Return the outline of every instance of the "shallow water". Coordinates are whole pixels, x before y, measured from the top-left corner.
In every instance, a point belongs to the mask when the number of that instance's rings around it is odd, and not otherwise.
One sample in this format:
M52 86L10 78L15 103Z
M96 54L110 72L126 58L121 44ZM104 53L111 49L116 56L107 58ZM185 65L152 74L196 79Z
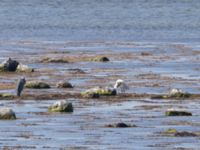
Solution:
M138 101L124 102L112 104L108 104L105 102L92 102L82 103L77 100L71 100L74 103L75 109L74 113L70 114L61 114L57 113L53 114L45 114L49 105L55 101L26 101L21 104L15 104L13 107L13 102L7 101L2 101L1 103L14 109L18 117L17 121L0 121L1 130L0 131L3 136L0 140L0 147L16 148L17 146L21 146L21 149L56 149L63 148L70 149L68 148L81 149L134 149L132 148L141 149L158 149L162 148L166 149L186 147L191 148L196 148L200 146L198 142L199 138L195 137L174 137L162 136L158 133L164 131L169 128L175 128L181 131L187 130L188 131L199 131L200 129L198 125L168 125L174 121L179 122L184 121L189 123L198 124L200 123L199 116L198 118L199 111L195 105L200 103L198 101L192 102L186 101L181 103L176 101L172 104L170 100L162 103L160 100L156 101L147 100L145 101ZM171 107L171 106L179 108L186 109L194 113L193 117L165 117L163 110ZM120 129L103 127L109 123L115 123L120 121L129 123L130 124L136 124L138 127ZM159 106L149 110L143 108L144 105L153 106Z
M200 94L200 53L199 49L200 21L200 2L196 0L173 1L169 0L97 0L91 1L83 0L51 0L45 1L33 0L1 0L0 5L0 62L11 57L34 68L36 72L32 74L18 73L0 74L1 83L15 85L20 76L25 76L27 80L42 80L50 83L52 89L42 90L35 90L25 89L23 94L40 94L74 92L80 92L91 87L113 85L118 78L124 79L130 87L127 93L135 93L166 94L170 88L180 88L187 92ZM196 150L200 148L199 137L173 137L160 134L170 128L175 128L179 131L200 132L199 105L199 100L187 100L183 101L169 100L151 100L147 98L140 99L136 98L119 102L104 100L94 100L66 99L73 103L75 109L73 113L67 114L47 114L47 107L57 100L25 100L19 103L4 100L0 101L0 106L11 107L16 113L18 119L14 121L0 121L0 149L71 149L88 149L92 150L105 149L115 150L128 149L156 150L167 149L189 149ZM108 56L110 61L106 63L86 61L81 61L70 63L41 63L42 58L49 57L56 57L93 56L98 54ZM178 108L193 112L193 117L165 117L164 113L169 108ZM68 90L55 88L56 83L61 80L71 81L75 88ZM133 128L108 128L104 125L121 122L137 125ZM0 89L0 93L16 93L14 88ZM82 69L86 74L74 73L73 69Z

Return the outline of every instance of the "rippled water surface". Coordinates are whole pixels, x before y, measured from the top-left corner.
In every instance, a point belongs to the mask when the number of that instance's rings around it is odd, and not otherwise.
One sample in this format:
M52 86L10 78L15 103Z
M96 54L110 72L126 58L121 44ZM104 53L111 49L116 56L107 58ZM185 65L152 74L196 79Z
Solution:
M50 40L54 41L73 40L117 40L140 41L174 41L179 42L198 41L200 33L199 26L200 28L200 2L197 0L131 0L72 0L47 0L43 1L39 0L22 0L18 1L12 0L2 0L0 3L0 39L7 40L13 39Z

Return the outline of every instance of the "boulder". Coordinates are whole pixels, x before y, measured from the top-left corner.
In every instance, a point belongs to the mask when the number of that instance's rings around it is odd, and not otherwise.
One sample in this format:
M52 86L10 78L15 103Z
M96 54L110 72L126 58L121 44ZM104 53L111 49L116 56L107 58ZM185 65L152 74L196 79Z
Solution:
M13 72L17 70L17 65L18 67L19 62L15 60L13 60L10 58L8 58L8 59L1 63L0 67L1 69L0 70L3 71L8 71Z
M72 103L68 103L67 101L63 100L62 101L58 101L53 104L54 105L49 106L48 111L51 112L73 112L73 107Z
M8 120L12 120L16 119L16 117L15 113L12 109L8 108L0 108L0 119L5 120L3 119Z
M27 88L40 89L45 89L50 88L50 85L44 82L40 81L30 81L26 83L25 87Z
M60 81L57 85L56 84L57 88L73 88L72 84L68 82Z

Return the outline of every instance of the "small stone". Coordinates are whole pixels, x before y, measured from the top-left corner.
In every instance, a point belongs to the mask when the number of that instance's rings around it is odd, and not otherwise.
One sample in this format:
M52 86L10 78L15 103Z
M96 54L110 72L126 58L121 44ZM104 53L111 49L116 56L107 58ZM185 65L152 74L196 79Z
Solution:
M0 108L0 119L4 120L2 119L8 120L12 120L16 119L16 117L15 113L12 109L8 108Z

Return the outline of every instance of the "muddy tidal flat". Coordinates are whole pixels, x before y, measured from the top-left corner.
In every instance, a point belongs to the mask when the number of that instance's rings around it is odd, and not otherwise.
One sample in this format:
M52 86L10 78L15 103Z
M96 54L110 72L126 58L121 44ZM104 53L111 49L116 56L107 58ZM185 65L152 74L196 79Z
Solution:
M125 42L106 42L102 41L90 42L47 42L25 41L1 41L0 46L0 60L1 62L10 57L34 69L34 72L0 72L0 94L9 93L7 94L15 95L15 89L17 81L21 76L25 77L27 81L42 81L48 83L51 88L47 89L33 89L25 88L20 99L16 96L4 98L0 97L0 106L10 107L15 111L17 119L8 121L4 120L0 120L0 149L8 150L17 149L23 150L36 149L53 150L57 149L64 150L97 150L101 149L118 150L126 149L127 150L159 150L163 149L186 150L198 150L200 146L200 54L200 48L199 44L175 43ZM122 79L128 84L129 88L125 93L119 93L115 96L104 96L95 99L81 97L80 93L90 88L98 86L114 86L116 79ZM66 100L74 105L74 112L70 113L48 113L48 106L59 100ZM151 98L157 95L166 94L173 88L179 88L191 94L191 97L178 99L174 98L163 99L155 98ZM168 109L176 109L191 112L193 116L166 116L165 113ZM56 84L60 81L69 81L73 86L73 88L57 88ZM95 57L106 57L110 60L105 62L100 61L96 61ZM128 125L126 128L117 126L118 123L124 123Z

